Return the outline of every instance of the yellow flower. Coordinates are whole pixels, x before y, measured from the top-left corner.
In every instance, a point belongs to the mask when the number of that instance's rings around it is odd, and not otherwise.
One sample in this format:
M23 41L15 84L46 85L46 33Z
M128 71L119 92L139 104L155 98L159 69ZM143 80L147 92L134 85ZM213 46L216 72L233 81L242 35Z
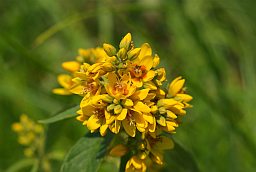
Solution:
M77 77L73 79L73 83L74 83L72 87L70 88L70 92L74 94L76 94L84 96L88 96L95 95L99 94L101 88L99 82L99 80L93 80L88 78L84 79L82 79L78 77Z
M131 110L129 110L127 115L125 119L122 121L122 125L124 128L127 134L132 137L135 137L136 133L136 129L137 129L141 132L145 132L145 128L147 128L148 123L145 121L141 113Z
M135 156L133 156L127 163L126 165L125 172L145 172L146 170L146 165L144 161Z
M142 87L143 83L143 82L147 82L152 80L154 78L155 74L156 73L152 70L150 69L152 68L154 64L153 57L151 56L152 52L150 45L146 43L141 46L141 48L140 53L137 58L136 58L132 61L128 63L128 69L131 75L134 85L138 87Z
M123 75L120 79L114 72L112 72L107 75L108 82L105 86L107 93L111 96L118 100L120 99L124 99L130 96L135 92L136 88L137 87L133 86L131 80L130 75L126 74L127 75Z
M102 100L103 95L98 95L100 96L94 96L89 98L89 100L85 101L87 100L81 102L81 111L79 111L77 112L81 115L76 118L81 121L82 121L84 125L86 125L88 129L92 132L94 132L98 129L100 130L100 134L103 136L105 135L108 127L108 124L106 124L106 120L105 115L107 113L106 109L107 103L103 101Z

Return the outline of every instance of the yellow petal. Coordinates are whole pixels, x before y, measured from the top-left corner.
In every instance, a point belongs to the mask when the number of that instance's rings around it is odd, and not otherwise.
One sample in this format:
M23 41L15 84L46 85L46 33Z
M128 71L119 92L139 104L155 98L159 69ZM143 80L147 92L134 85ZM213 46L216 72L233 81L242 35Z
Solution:
M147 71L148 71L152 68L153 64L153 60L151 56L144 56L143 58L142 56L140 63L137 65L141 66L145 66Z
M143 100L147 97L149 90L150 89L141 89L143 90L136 91L131 97L131 99L136 100Z
M186 102L188 102L192 100L193 99L192 96L191 96L187 94L177 94L175 98L182 100Z
M141 102L137 102L134 106L134 108L137 112L138 111L145 113L150 113L151 109L146 105Z
M125 109L122 109L121 113L118 115L117 115L116 119L121 121L125 119L127 114L127 112L128 110L124 108Z
M117 134L119 132L121 124L121 121L115 120L115 121L111 126L110 124L109 128L113 133Z
M167 111L167 117L174 119L178 118L177 117L172 111L167 110L166 113Z
M115 116L111 115L110 113L105 110L105 112L106 124L110 124L115 120Z
M124 155L128 152L128 149L125 145L119 144L117 145L111 149L110 153L109 153L111 156L120 157Z
M135 124L130 122L130 121L126 119L122 121L122 124L127 134L132 137L135 137L136 129Z
M175 96L182 88L185 82L185 79L181 79L181 77L177 77L177 78L173 80L169 86L168 94L172 95L170 96Z
M104 126L103 124L100 128L100 132L101 136L105 136L107 131L108 125L106 123Z
M143 116L144 119L151 124L153 124L154 120L154 116L153 118L152 114L148 113L144 113Z
M152 80L154 78L155 74L156 73L152 70L150 70L150 72L149 70L145 76L144 75L143 82L147 82Z
M132 113L132 115L137 125L138 125L142 127L148 127L146 126L147 124L147 123L143 117L143 115L137 112L133 112L135 113Z
M114 86L115 83L116 85L117 80L118 82L117 75L113 72L112 72L108 74L108 80L110 84Z
M149 132L155 132L156 126L156 122L155 117L153 120L153 124L149 124L148 126Z
M75 61L69 61L62 63L63 70L64 69L70 72L75 72L79 70L80 68L80 63Z
M162 126L166 126L166 121L164 117L162 116L159 117L161 118L157 119L157 123Z
M51 91L55 94L62 95L71 95L72 94L69 90L62 88L56 88Z
M72 83L72 77L69 75L63 74L59 74L61 75L58 75L57 79L59 84L63 87L66 88L70 88L70 87Z
M164 97L165 95L165 91L161 89L158 89L157 91L157 95L160 97Z
M171 132L175 130L175 127L179 126L174 122L166 121L166 125L167 131Z
M141 47L141 50L139 55L138 58L141 59L146 56L151 56L152 54L152 50L149 44L148 43L144 43Z
M129 107L133 106L133 101L130 99L126 99L122 101L123 105Z
M155 84L151 81L147 81L149 82L145 82L143 85L143 87L151 90L157 90L157 88Z
M142 87L143 86L143 82L142 81L137 79L138 78L134 78L133 80L132 78L133 85L137 87L138 88Z
M153 113L157 112L158 108L155 104L154 106L151 106L151 112Z
M70 89L70 92L74 93L72 94L77 94L81 95L87 92L84 91L84 86L80 85L78 85L71 88L73 89Z
M87 126L89 130L95 130L99 128L101 126L100 121L97 117L96 115L92 115L89 119L87 123Z
M167 107L171 107L177 104L178 102L176 100L172 99L161 99L157 102L157 106L162 107L160 106Z

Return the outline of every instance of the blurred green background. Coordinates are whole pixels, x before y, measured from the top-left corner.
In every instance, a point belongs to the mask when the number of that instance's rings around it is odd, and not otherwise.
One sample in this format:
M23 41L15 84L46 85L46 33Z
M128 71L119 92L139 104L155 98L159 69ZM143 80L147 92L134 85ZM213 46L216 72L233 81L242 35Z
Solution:
M256 170L256 112L255 108L256 98L256 4L254 0L206 0L74 0L70 1L66 0L0 0L0 161L0 171L3 171L24 157L22 147L17 142L17 135L11 131L11 123L18 121L20 113L26 113L35 120L46 118L64 109L71 107L79 102L80 98L75 96L69 96L65 97L51 94L51 89L58 86L56 79L57 74L63 72L60 66L63 61L73 59L77 54L78 48L87 48L99 46L106 42L116 45L127 32L131 32L136 46L140 46L144 42L149 42L153 49L161 58L161 65L167 68L169 81L180 74L186 78L188 91L195 98L192 102L194 108L190 109L182 124L178 129L174 138L192 154L200 170L204 172L250 172ZM73 118L50 125L48 129L47 151L57 151L63 156L73 144L83 135L85 128ZM55 161L53 171L58 171L61 161ZM190 164L184 159L183 165ZM178 171L184 171L181 166Z

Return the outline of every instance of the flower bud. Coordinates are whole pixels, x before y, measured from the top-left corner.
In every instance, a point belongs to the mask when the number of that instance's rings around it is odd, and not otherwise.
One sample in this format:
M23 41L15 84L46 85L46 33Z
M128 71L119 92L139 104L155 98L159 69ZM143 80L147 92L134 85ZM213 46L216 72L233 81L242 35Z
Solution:
M114 104L110 104L112 105L107 106L107 111L110 111L114 109L115 105Z
M129 60L133 60L137 58L140 53L141 49L142 48L136 48L128 52L128 58Z
M104 51L108 54L107 55L111 57L115 55L116 53L116 48L110 44L108 44L104 43L103 46Z
M166 111L165 107L161 107L157 110L159 110L160 114L165 114L166 112Z
M154 68L159 65L160 61L160 59L158 55L156 53L155 56L153 59L153 66L151 67L155 67Z
M118 51L117 56L122 60L126 60L127 58L127 50L124 48L122 48Z
M121 41L119 47L121 48L119 49L126 48L124 49L128 50L131 44L131 42L132 38L130 33L128 33Z
M130 99L127 99L123 100L123 105L126 106L130 107L133 106L133 101Z
M157 121L158 124L162 126L166 126L166 121L164 117L162 116L160 116L160 117Z
M113 100L114 99L110 96L106 94L102 95L101 94L101 99L106 102L109 103L111 103Z
M120 105L116 105L114 108L114 113L116 114L120 114L122 110L122 106Z

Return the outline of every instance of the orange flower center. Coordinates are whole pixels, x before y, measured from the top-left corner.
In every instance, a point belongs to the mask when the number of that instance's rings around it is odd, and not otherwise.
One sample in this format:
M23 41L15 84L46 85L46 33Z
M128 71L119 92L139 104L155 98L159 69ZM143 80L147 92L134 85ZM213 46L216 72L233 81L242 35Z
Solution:
M131 75L132 77L139 78L143 78L146 74L146 67L144 65L140 66L139 65L135 65L130 69Z

